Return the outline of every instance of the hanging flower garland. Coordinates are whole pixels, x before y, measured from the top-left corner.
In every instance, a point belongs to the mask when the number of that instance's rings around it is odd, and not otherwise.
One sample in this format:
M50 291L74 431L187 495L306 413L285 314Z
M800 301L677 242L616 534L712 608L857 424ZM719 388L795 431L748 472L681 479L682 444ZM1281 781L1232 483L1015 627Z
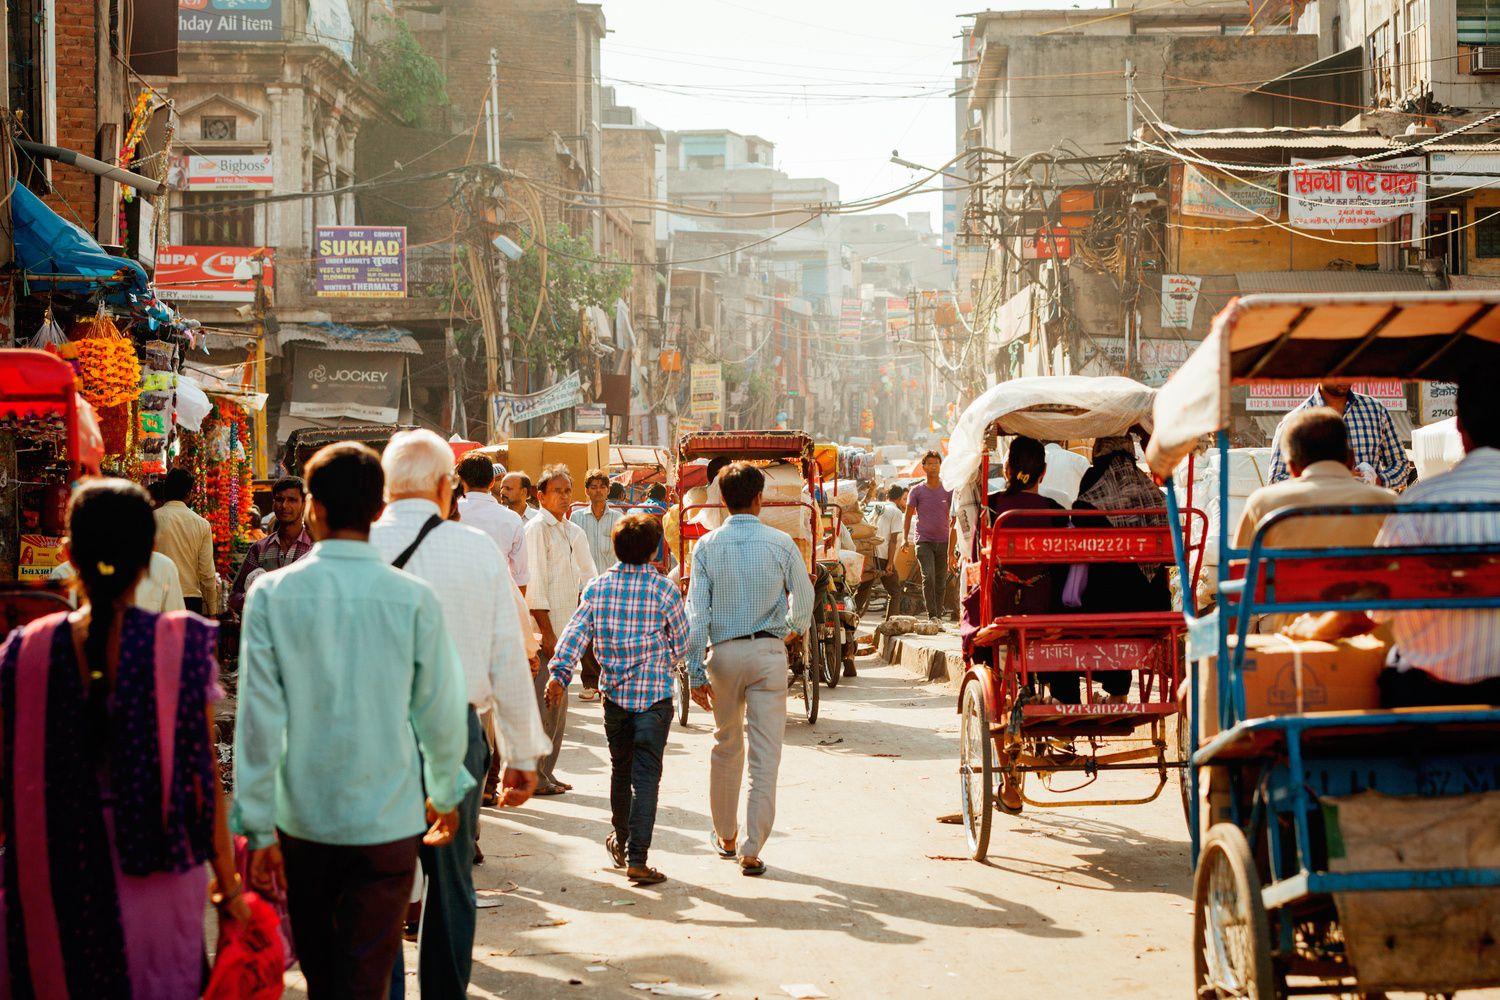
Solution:
M132 341L122 333L106 315L78 319L71 331L72 345L76 358L76 367L81 381L80 392L99 411L133 402L139 397L140 367Z
M252 473L249 459L250 419L246 411L236 404L220 399L204 421L198 434L189 436L192 444L184 450L182 461L194 472L197 485L190 504L209 521L213 535L216 568L225 577L233 570L237 549L247 544L252 526L250 511L253 493Z

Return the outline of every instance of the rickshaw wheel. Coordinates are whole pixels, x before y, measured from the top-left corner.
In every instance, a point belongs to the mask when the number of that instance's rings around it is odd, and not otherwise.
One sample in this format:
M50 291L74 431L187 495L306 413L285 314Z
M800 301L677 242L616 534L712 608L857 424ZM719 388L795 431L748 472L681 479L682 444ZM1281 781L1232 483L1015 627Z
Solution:
M1260 877L1243 830L1231 823L1213 825L1205 839L1194 877L1194 996L1218 999L1278 1000L1279 994L1271 952L1269 923L1260 892Z
M833 622L831 635L822 639L822 670L821 675L825 684L830 688L836 688L842 672L844 639L842 617L837 605L831 602L825 613L831 612Z
M967 686L963 700L960 733L960 777L963 820L971 856L975 860L983 861L987 855L993 817L995 780L994 753L989 718L981 687L978 683Z
M809 636L803 643L803 666L800 679L805 711L805 717L808 724L815 724L818 718L819 706L819 681L822 668L822 642Z
M1186 761L1186 766L1177 769L1177 778L1185 822L1190 826L1192 821L1191 804L1192 793L1191 782L1191 758L1193 750L1190 743L1188 719L1186 713L1180 711L1175 718L1172 743L1168 748L1172 753L1174 759Z

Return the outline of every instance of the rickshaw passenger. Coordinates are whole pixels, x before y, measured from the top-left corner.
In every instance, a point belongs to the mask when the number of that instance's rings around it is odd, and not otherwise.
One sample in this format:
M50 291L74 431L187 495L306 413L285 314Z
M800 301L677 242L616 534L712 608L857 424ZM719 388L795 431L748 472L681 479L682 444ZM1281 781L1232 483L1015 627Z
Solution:
M1372 618L1390 625L1396 642L1379 682L1383 708L1449 705L1500 705L1500 609L1423 610L1377 611ZM1500 513L1400 514L1400 507L1414 503L1500 502L1500 397L1492 386L1474 376L1460 383L1456 396L1457 425L1466 456L1450 471L1414 485L1402 495L1376 541L1377 546L1472 545L1500 542Z
M1136 462L1134 439L1128 435L1096 438L1092 451L1092 465L1082 478L1075 510L1141 510L1164 507L1163 494ZM1078 609L1081 613L1104 614L1171 610L1171 591L1165 566L1152 563L1104 563L1085 566L1086 579ZM1127 528L1158 527L1166 523L1163 514L1074 516L1074 526ZM1105 704L1125 702L1133 679L1131 669L1100 671L1093 675L1105 691ZM1054 696L1063 703L1076 704L1080 701L1080 673L1058 674L1051 684Z
M1059 598L1066 571L1065 566L1027 564L1010 569L998 565L992 581L992 612L997 616L1054 613L1060 606ZM1011 443L1005 466L1006 487L988 498L988 507L992 518L1012 510L1066 510L1060 504L1038 492L1046 470L1045 448L1040 441L1025 436L1015 438ZM1073 684L1076 702L1077 674L1051 672L1036 675L1049 684L1055 698L1061 699L1057 692L1060 686L1066 696L1068 684ZM1066 527L1066 519L1028 517L1007 523L1010 528L1033 529Z

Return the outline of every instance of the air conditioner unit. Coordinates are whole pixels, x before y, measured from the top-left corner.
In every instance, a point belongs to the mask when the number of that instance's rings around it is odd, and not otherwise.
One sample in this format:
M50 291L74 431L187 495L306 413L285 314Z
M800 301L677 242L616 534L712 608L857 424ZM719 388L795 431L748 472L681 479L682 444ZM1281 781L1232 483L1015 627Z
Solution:
M1470 51L1470 72L1476 74L1500 73L1500 46L1479 46Z

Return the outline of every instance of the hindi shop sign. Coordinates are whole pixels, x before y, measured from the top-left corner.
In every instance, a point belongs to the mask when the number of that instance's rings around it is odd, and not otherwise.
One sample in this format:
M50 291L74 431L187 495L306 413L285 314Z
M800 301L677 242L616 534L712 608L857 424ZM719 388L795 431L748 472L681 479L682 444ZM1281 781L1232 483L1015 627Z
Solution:
M1279 179L1274 175L1259 176L1252 182L1227 174L1187 164L1183 168L1180 198L1180 211L1183 216L1240 221L1262 218L1278 219L1280 214Z
M1161 302L1160 325L1164 328L1180 328L1187 329L1192 327L1202 283L1201 276L1164 273L1161 277Z
M1298 382L1252 383L1249 387L1245 406L1246 412L1284 412L1293 409L1309 398L1318 386L1313 380ZM1371 381L1353 381L1352 391L1372 397L1390 411L1407 412L1408 405L1403 385L1400 380L1375 380Z
M234 276L235 267L260 252L264 265L264 282L267 289L274 288L274 268L272 251L249 248L214 246L162 246L157 249L155 285L160 296L169 301L219 301L252 302L254 298L254 281L235 281Z
M575 371L557 383L536 393L523 395L519 394L497 393L493 399L496 426L507 435L514 424L525 422L561 410L573 408L583 402L581 374Z
M314 252L316 258L315 293L321 297L364 298L403 298L406 294L406 227L333 227L321 226L316 228Z
M175 187L192 191L209 190L221 191L270 190L274 187L273 166L273 153L263 153L210 155L187 155L174 157L167 181Z
M1321 170L1318 160L1292 159L1293 170L1288 179L1289 222L1296 228L1324 230L1354 230L1375 228L1392 222L1417 210L1426 199L1426 166L1422 157L1405 157Z
M719 414L723 408L723 389L722 366L717 363L695 363L691 365L690 382L690 413L696 416L710 416Z
M381 423L394 423L398 420L405 355L393 352L335 351L298 344L295 349L289 409L291 415L320 419L344 417Z
M281 8L282 0L178 0L178 41L278 41L282 39Z

